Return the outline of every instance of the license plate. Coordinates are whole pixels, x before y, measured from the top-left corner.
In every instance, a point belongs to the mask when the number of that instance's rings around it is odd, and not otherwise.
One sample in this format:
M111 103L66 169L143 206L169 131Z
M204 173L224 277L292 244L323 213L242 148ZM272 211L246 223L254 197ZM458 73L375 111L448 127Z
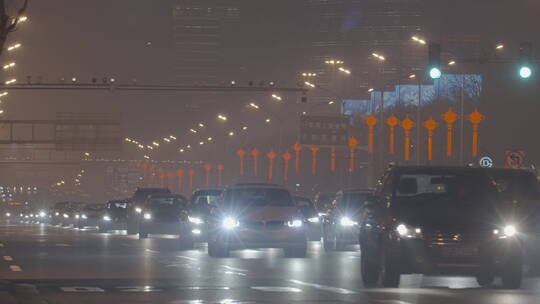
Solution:
M472 247L455 247L443 248L442 252L442 256L445 257L474 257L478 255L478 247L474 247L470 246Z

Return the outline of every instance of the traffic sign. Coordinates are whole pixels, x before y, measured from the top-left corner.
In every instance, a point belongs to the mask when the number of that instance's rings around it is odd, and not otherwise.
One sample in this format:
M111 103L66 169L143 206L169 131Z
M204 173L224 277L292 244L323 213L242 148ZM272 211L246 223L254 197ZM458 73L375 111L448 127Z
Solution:
M489 168L493 167L493 161L490 157L486 156L483 156L479 161L479 163L480 167L485 168Z
M312 146L347 146L349 137L349 122L347 117L343 116L307 116L303 115L300 120L300 131L299 142L301 145Z
M509 150L505 152L505 167L507 168L520 169L525 167L525 155L524 151L520 150Z

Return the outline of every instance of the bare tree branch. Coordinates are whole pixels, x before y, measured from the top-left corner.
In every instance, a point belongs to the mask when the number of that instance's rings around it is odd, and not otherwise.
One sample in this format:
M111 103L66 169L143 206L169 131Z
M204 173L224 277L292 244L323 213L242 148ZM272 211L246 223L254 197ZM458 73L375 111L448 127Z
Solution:
M15 16L9 16L7 13L5 0L0 0L0 56L3 53L5 44L7 40L9 33L15 31L20 19L24 14L27 8L29 0L25 0L21 7Z

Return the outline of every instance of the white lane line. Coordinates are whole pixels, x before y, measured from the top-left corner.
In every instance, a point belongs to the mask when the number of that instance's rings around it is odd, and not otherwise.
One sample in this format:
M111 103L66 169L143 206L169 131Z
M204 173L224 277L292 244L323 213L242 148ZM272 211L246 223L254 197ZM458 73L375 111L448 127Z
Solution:
M347 289L330 286L323 285L295 280L290 280L288 281L299 285L311 287L335 293L342 294L356 294L357 292L350 290Z
M72 245L61 243L59 243L54 245L57 247L69 247Z
M230 274L242 276L248 276L244 273L238 272L228 271L228 270L223 272L226 274Z
M279 293L292 292L297 293L302 292L302 290L298 288L289 287L273 286L252 286L251 289L260 291L269 292L281 292Z
M10 256L3 256L3 259L6 261L13 261L13 258Z
M11 270L11 271L18 272L22 271L21 267L17 265L11 265L9 266Z
M374 299L375 303L386 304L410 304L412 303L398 300L375 300Z
M184 256L180 256L182 255L176 257L186 259L192 261L197 261L197 259L195 258Z
M241 272L248 272L248 270L239 268L237 268L225 265L221 265L221 267L225 268L232 271Z
M161 252L149 249L145 249L146 252L152 253L156 254Z

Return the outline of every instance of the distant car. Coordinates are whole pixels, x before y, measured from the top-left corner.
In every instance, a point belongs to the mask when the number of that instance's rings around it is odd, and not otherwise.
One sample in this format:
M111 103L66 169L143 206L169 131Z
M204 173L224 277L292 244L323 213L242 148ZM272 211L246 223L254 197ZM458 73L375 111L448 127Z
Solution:
M207 239L207 226L208 220L212 206L215 206L223 191L223 189L201 189L194 191L190 199L190 211L189 218L190 222L194 225L193 234L195 241L201 242L205 242Z
M54 204L55 205L51 208L50 217L50 224L53 225L62 225L63 222L67 220L66 216L70 216L66 213L70 207L70 203L68 202L59 202ZM65 216L63 215L66 214Z
M335 192L320 192L315 195L314 200L314 204L320 216L325 215L330 208L333 201L335 197Z
M189 202L184 196L176 194L155 194L148 197L142 211L142 218L139 229L139 239L147 238L151 234L169 234L178 235L181 247L185 249L193 248L192 225L188 219L189 211Z
M127 230L127 217L128 207L131 202L130 200L112 200L107 202L106 206L104 210L103 215L99 222L98 228L99 232L105 233L111 230Z
M156 194L170 194L170 190L166 188L137 188L131 200L131 204L128 205L127 218L127 234L130 235L136 234L139 232L138 230L141 219L142 210L147 199L149 195Z
M322 216L323 234L323 248L328 252L336 250L340 251L345 249L350 245L354 245L358 244L358 236L361 223L360 221L365 201L371 197L373 191L369 189L352 189L339 191L336 196L326 215Z
M290 193L285 187L269 184L253 183L255 184L239 184L225 189L222 198L217 207L212 209L212 214L209 224L208 254L213 257L224 257L229 255L230 250L249 248L283 248L286 256L295 257L306 257L307 240L304 221L302 215L298 210Z
M508 204L516 205L516 211L520 227L520 232L522 233L526 264L528 264L529 274L540 275L540 184L535 173L527 170L518 169L490 168L488 169L482 169L494 180L503 200Z
M485 287L491 286L496 276L501 276L503 288L514 289L521 287L523 264L521 224L515 217L516 206L503 202L493 181L485 171L471 168L455 167L436 167L432 166L406 167L394 166L386 172L373 198L366 203L360 234L361 254L361 273L365 286L373 285L380 281L384 287L399 287L401 274L452 274L457 273L475 276L479 285Z
M68 226L77 227L79 214L80 214L82 209L87 205L87 203L81 202L70 202L67 208L63 211L61 221L62 226Z
M102 219L106 206L105 204L88 204L79 209L75 214L74 225L77 228L82 229L88 227L98 227L101 219Z
M297 207L303 216L305 220L306 227L306 231L309 241L320 241L322 234L322 227L319 215L314 205L310 199L306 197L298 196L293 196Z

